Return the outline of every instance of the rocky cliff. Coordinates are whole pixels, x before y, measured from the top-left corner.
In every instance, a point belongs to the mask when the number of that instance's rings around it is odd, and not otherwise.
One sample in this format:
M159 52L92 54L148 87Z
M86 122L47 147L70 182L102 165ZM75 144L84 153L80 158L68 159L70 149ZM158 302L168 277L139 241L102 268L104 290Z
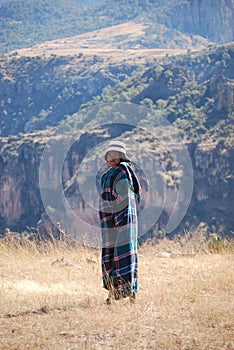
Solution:
M199 145L195 148L193 160L194 162L194 177L195 181L194 188L193 200L191 203L191 210L190 214L196 216L200 222L208 223L210 230L214 232L233 233L234 222L233 219L232 210L234 203L234 196L233 187L234 189L233 166L234 152L233 147L225 147L223 142L218 142L214 140L207 140L209 141Z
M2 148L0 162L0 197L1 203L0 234L7 228L18 231L23 231L28 226L39 226L41 230L50 230L54 225L50 221L48 216L55 208L44 208L40 193L39 172L42 152L46 143L50 139L47 134L40 137L33 135L28 135L22 140L13 139L9 140L1 139ZM232 211L234 204L234 183L233 172L234 156L233 145L215 141L211 138L209 142L188 145L194 172L194 189L189 209L183 220L184 224L175 232L180 233L184 228L195 227L201 222L205 222L214 232L225 234L230 234L234 226ZM94 147L114 136L107 130L97 130L84 134L77 138L66 156L61 175L66 197L72 210L82 212L82 215L88 217L89 222L97 225L97 217L90 214L90 209L80 191L76 173L85 155ZM164 209L159 218L156 227L162 229L166 227L170 212L170 202L173 198L173 191L167 193L168 207L164 205ZM173 184L168 184L168 177L175 178L176 169L173 176L173 168L167 158L161 159L165 172L162 179L169 188L173 188ZM55 157L51 157L44 175L44 181L49 183L58 170ZM62 208L62 199L58 197L54 204L62 223L64 218ZM151 164L146 154L147 163L157 175L160 171L156 162ZM155 193L148 193L149 196L157 197L161 195L157 188ZM92 185L85 195L91 198L93 194L88 192L92 191ZM68 225L72 230L76 224L71 220ZM89 181L93 174L88 172L85 181ZM58 184L54 183L50 190L56 190ZM120 135L121 129L115 135ZM144 158L143 152L140 157Z
M1 139L0 172L0 223L1 231L7 227L20 231L28 225L35 225L39 219L43 209L42 206L38 184L38 172L43 145L39 142L30 140L25 140L23 141L16 138L9 139Z
M234 37L234 0L188 0L183 4L178 7L175 7L170 16L172 23L173 27L177 28L184 32L194 33L210 39L212 41L222 43L229 42L233 41ZM179 16L177 14L179 10Z

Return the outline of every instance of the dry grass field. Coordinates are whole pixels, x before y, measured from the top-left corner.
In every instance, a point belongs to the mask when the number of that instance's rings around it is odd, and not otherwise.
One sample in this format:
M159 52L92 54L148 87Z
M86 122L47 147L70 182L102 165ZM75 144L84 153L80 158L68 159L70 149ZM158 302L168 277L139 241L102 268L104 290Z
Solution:
M139 250L139 291L135 305L130 304L128 299L115 301L110 305L105 304L106 292L101 286L100 251L75 245L71 247L61 241L55 244L44 243L41 247L27 241L24 245L0 242L0 349L6 350L45 349L61 350L84 349L108 349L205 350L234 350L234 268L233 249L228 249L219 253L211 253L206 246L199 250L164 240L159 245L145 244Z
M185 49L173 48L152 48L152 49L136 46L129 49L129 42L136 42L140 40L145 40L147 26L142 23L137 23L129 21L129 22L83 34L67 38L53 40L39 44L29 48L25 48L17 50L17 57L29 57L40 56L47 57L52 55L61 56L68 56L83 55L84 57L91 58L96 55L103 60L102 65L130 63L135 64L145 64L145 63L161 57L186 54L187 50ZM191 42L191 51L193 51L192 44Z

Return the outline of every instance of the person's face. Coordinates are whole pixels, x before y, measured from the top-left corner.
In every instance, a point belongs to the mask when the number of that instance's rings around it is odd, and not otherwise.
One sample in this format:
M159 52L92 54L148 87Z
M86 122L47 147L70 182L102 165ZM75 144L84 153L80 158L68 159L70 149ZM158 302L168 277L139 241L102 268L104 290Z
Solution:
M116 151L109 151L107 155L107 163L110 165L108 166L114 167L120 162L119 153Z

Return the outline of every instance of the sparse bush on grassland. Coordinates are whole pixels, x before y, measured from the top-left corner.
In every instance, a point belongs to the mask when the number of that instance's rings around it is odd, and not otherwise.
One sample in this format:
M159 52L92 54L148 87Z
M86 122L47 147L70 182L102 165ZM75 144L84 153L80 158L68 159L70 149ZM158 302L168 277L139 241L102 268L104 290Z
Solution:
M217 254L234 253L234 240L219 236L215 233L211 233L201 238L195 233L187 232L182 235L177 235L172 239L167 238L165 230L161 229L162 230L154 230L151 237L145 242L139 240L139 247L146 245L154 248L158 251L164 250L177 256L207 254ZM22 233L12 232L8 229L7 229L4 235L0 235L0 252L4 249L10 250L14 249L19 250L32 251L41 253L43 252L47 253L51 251L60 251L73 250L81 247L80 243L72 238L69 237L61 230L55 238L52 232L48 232L46 236L40 235L39 231L31 229ZM86 248L85 243L82 247Z

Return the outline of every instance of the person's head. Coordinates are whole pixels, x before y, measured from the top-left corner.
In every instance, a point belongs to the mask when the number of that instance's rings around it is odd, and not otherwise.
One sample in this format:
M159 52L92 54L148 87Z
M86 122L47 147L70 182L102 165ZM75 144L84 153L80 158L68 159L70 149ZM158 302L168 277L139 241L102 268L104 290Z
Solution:
M106 152L105 155L105 159L110 166L113 167L114 167L120 163L121 161L130 162L130 161L126 154L126 147L124 143L119 141L111 141L109 147Z

